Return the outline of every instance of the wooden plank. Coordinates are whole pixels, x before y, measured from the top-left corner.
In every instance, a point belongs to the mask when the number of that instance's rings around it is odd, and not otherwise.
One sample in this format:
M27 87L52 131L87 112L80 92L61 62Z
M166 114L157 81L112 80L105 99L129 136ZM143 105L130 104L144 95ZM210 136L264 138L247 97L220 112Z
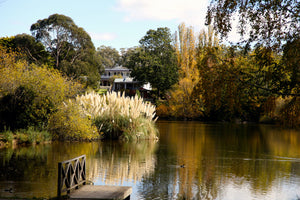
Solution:
M117 186L97 185L85 185L74 191L70 194L70 199L77 200L87 199L92 200L111 200L130 199L130 195L132 192L132 187L126 186Z

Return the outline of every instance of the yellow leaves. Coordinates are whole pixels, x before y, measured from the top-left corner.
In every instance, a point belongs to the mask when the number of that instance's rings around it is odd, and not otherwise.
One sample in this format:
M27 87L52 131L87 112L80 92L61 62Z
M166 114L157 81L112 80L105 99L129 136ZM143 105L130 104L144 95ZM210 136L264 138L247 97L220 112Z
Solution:
M97 129L92 123L91 119L87 117L82 115L79 107L71 101L70 101L59 108L57 112L52 114L49 120L48 130L53 134L54 139L58 139L81 140L90 140L99 138L99 133L98 135Z
M170 95L169 104L171 115L178 117L194 117L196 114L196 109L193 108L192 95L194 88L198 83L200 79L199 75L199 71L197 65L196 56L196 43L194 35L193 28L191 27L186 28L185 24L181 24L178 28L179 36L179 41L177 41L176 47L177 57L178 61L180 78L178 83L174 85L170 91Z
M78 92L81 87L79 84L66 79L57 70L48 68L48 66L44 66L30 65L26 62L18 59L18 53L6 51L4 48L0 47L0 98L9 95L16 96L19 101L21 102L26 100L28 101L21 106L25 109L22 117L18 123L26 126L29 122L35 125L41 125L46 124L50 114L67 98L73 96L78 93ZM17 110L11 110L11 112L20 112ZM16 106L10 105L11 108ZM22 128L27 128L25 127L19 127Z
M48 69L46 65L41 67L34 65L27 66L24 62L16 62L11 66L4 68L0 69L1 76L0 81L0 85L1 91L8 93L14 92L14 90L20 86L26 86L30 88L38 95L39 99L44 101L47 100L56 105L60 104L64 100L66 96L71 96L77 93L78 89L81 88L79 84L68 81L56 70L52 69Z
M13 52L8 49L7 49L0 45L0 70L4 68L10 67L14 66L14 65L17 61L18 59L16 58L20 57L20 54L16 52Z

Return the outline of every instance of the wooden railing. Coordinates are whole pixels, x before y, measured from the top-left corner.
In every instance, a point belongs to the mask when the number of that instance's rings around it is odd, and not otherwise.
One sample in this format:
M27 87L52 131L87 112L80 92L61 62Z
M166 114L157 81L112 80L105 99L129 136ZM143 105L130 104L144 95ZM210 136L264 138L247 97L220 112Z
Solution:
M63 192L67 192L69 194L72 189L78 189L79 185L83 184L84 186L86 183L86 157L87 156L84 155L77 157L76 158L61 162L58 163L58 183L57 196L60 197Z

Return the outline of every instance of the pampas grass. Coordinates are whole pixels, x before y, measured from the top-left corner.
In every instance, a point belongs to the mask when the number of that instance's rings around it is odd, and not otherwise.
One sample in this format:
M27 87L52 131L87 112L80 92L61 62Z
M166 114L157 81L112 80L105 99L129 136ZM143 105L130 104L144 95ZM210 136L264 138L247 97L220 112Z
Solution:
M93 92L80 96L76 96L76 102L81 108L84 114L92 119L97 127L99 132L106 138L116 138L128 140L133 140L142 138L145 139L157 139L157 134L158 132L155 126L155 122L158 118L155 118L155 106L148 102L144 102L143 99L137 96L130 98L131 97L126 97L120 93L112 92L104 95L100 95L94 92Z

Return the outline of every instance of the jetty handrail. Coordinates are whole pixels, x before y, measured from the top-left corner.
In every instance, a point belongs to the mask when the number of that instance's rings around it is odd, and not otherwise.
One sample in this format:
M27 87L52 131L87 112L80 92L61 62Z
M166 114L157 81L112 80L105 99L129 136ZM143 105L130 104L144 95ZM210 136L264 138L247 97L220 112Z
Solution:
M66 192L69 194L72 189L78 189L79 185L83 184L84 186L86 183L86 155L81 155L81 156L68 160L61 162L58 163L58 181L57 196L60 197L62 192Z

